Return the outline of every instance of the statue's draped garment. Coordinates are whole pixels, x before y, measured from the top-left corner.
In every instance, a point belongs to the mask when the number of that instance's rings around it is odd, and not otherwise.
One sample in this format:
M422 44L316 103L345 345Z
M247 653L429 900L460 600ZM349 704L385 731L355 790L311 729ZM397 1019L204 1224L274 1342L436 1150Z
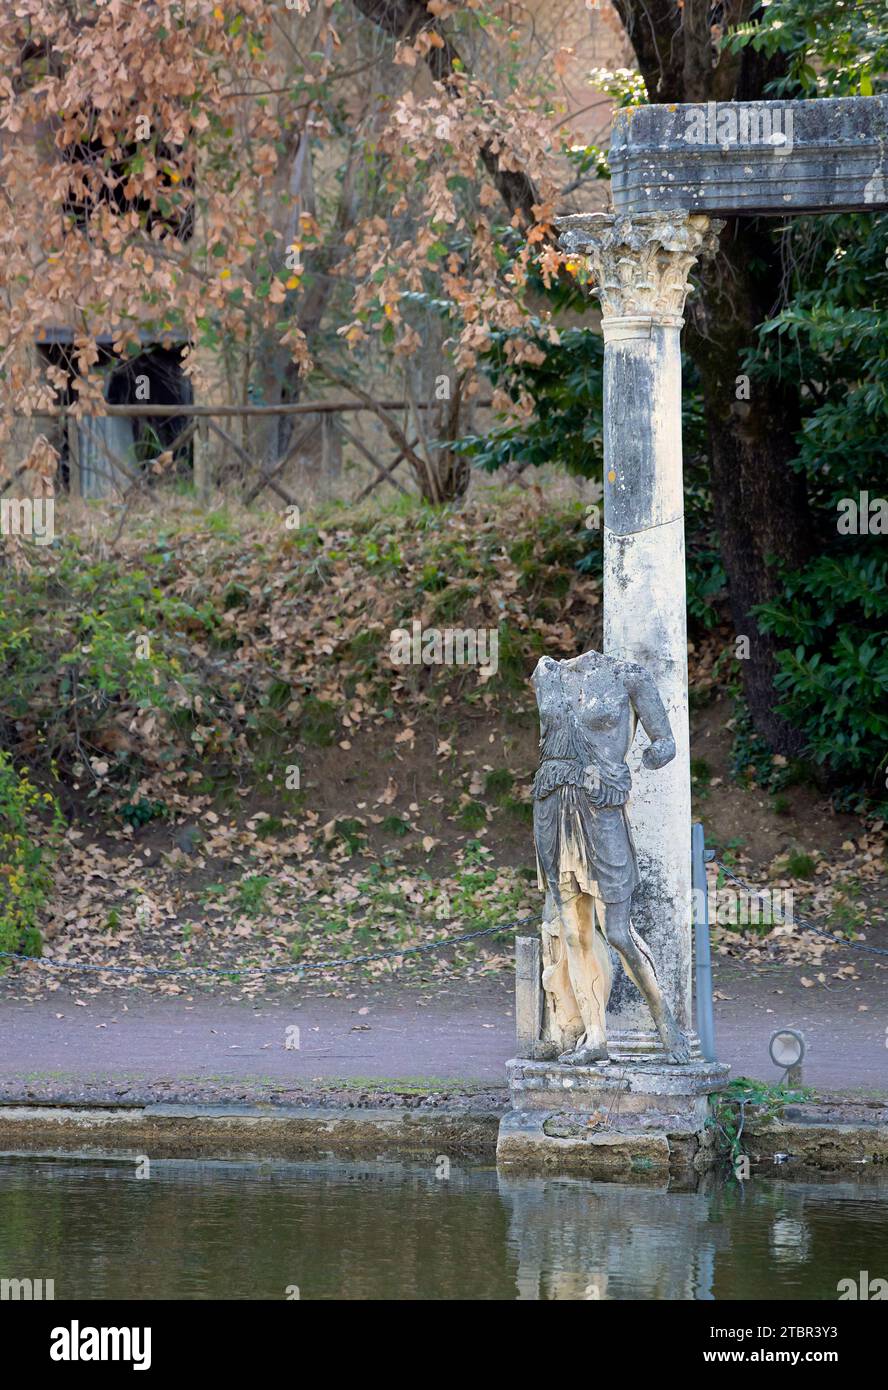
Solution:
M556 903L583 891L607 903L629 899L639 882L636 856L625 808L632 782L625 757L616 762L604 753L595 737L596 727L613 731L624 717L629 698L615 671L604 665L599 682L594 671L577 673L600 697L575 707L565 689L562 665L550 658L542 658L534 674L541 723L540 764L533 787L535 841L539 888L551 892ZM635 728L634 711L630 720L630 744Z

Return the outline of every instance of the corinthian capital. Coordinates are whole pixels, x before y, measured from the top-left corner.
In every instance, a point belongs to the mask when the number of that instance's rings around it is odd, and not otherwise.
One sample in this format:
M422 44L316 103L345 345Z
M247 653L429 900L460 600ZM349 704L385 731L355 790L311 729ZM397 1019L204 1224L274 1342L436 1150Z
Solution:
M630 216L619 214L580 214L556 219L562 250L586 259L605 318L648 315L668 321L680 319L690 287L687 276L696 258L713 254L717 247L717 235L725 223L704 216L677 212L655 212Z

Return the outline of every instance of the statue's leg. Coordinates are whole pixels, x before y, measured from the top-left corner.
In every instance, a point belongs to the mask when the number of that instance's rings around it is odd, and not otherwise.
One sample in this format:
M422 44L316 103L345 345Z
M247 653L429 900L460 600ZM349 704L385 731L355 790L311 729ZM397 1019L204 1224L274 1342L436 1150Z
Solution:
M580 893L562 899L561 934L567 957L568 972L573 993L583 1021L585 1031L574 1049L562 1055L561 1060L584 1064L607 1059L606 1032L606 1011L612 980L611 960L607 944L597 926L593 897Z
M684 1063L690 1060L689 1047L660 989L654 962L647 946L633 930L630 919L631 898L621 902L605 904L605 927L608 941L617 950L630 977L639 989L646 1001L663 1044L673 1063Z
M568 971L567 953L561 939L561 926L553 894L549 890L546 895L541 935L542 983L545 998L541 1034L541 1057L556 1057L564 1051L575 1048L584 1031L584 1024L572 988Z

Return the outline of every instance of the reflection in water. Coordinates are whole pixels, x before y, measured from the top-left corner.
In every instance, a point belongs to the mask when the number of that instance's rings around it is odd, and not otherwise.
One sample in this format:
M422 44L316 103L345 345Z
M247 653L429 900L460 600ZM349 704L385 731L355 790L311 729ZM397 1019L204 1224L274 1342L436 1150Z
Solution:
M270 1163L152 1161L149 1179L139 1179L135 1162L107 1157L82 1160L59 1158L0 1158L0 1277L55 1279L56 1298L282 1299L399 1299L836 1299L838 1281L868 1269L872 1277L888 1275L888 1180L853 1183L803 1183L771 1177L726 1186L710 1175L696 1186L608 1184L577 1179L499 1177L493 1169L452 1167L448 1181L436 1178L436 1163Z
M771 1228L770 1237L772 1256L777 1262L804 1262L810 1255L810 1231L804 1221L784 1216L775 1218Z
M711 1299L715 1255L730 1244L729 1227L712 1219L711 1183L695 1191L669 1190L668 1185L633 1186L568 1179L500 1179L500 1193L511 1211L509 1238L518 1255L517 1287L519 1299L605 1299L610 1298Z

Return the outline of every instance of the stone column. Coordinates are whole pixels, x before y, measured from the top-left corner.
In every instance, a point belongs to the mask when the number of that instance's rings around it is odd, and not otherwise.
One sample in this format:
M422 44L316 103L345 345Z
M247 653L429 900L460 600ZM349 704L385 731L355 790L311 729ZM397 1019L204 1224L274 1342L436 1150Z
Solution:
M601 302L604 340L604 648L607 655L638 662L651 672L666 705L677 745L676 759L660 771L647 771L639 761L648 740L640 730L629 759L634 785L629 808L642 882L635 899L634 923L653 951L663 989L683 1029L691 1026L691 839L683 483L682 472L680 331L690 268L698 256L714 251L720 224L700 215L653 213L640 215L579 215L558 220L563 249L584 259ZM617 1051L643 1052L653 1045L653 1027L645 1004L620 967L615 975L608 1031Z

